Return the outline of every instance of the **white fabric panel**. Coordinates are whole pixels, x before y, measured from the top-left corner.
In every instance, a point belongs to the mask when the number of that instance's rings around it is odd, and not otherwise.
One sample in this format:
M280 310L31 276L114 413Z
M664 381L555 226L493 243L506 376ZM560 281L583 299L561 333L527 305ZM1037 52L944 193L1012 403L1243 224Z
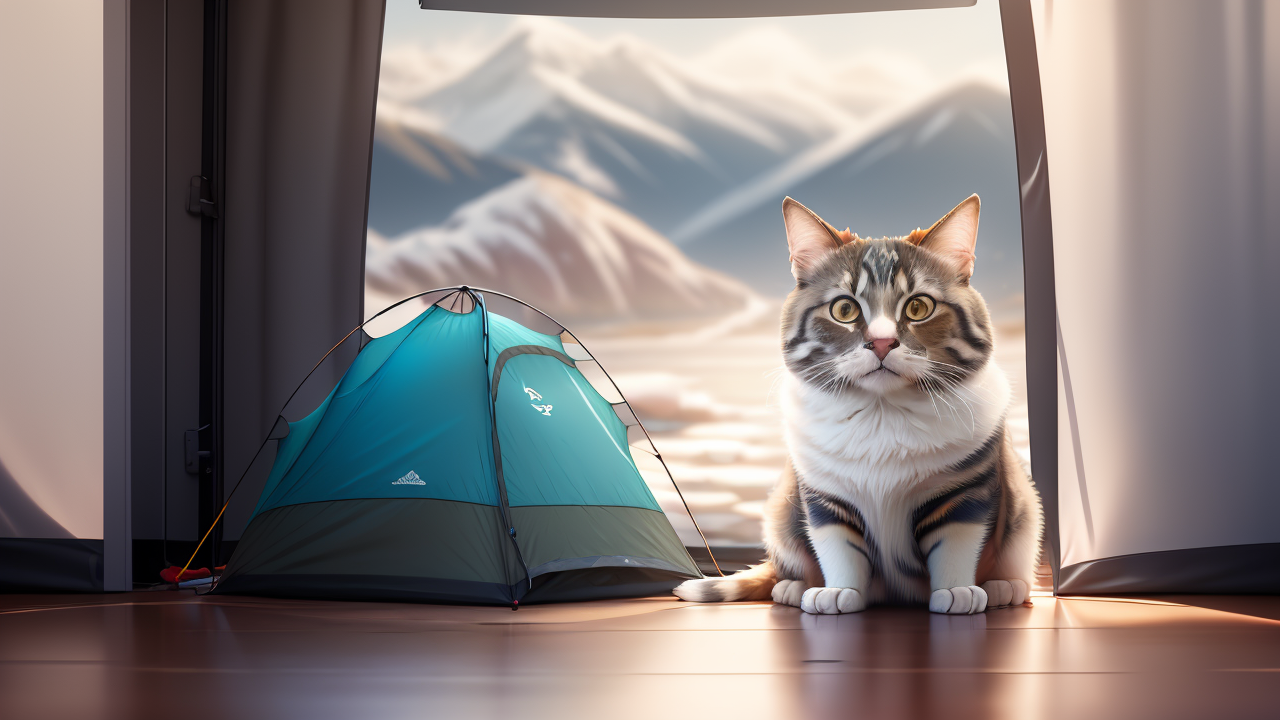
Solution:
M630 429L631 426L638 426L639 422L629 404L622 402L612 404L612 406L619 419Z
M627 439L628 443L631 447L656 456L658 452L642 428L638 425L632 425L627 427Z
M0 341L4 348L0 355L0 537L103 538L103 11L101 3L76 0L56 3L16 2L0 4L0 92L5 110L0 115Z
M1280 493L1274 462L1274 438L1280 430L1280 390L1271 370L1278 353L1276 277L1280 277L1280 96L1280 2L1167 0L1141 2L1041 1L1033 4L1044 98L1052 203L1060 340L1060 513L1063 565L1125 554L1227 545L1280 542L1280 525L1273 520Z

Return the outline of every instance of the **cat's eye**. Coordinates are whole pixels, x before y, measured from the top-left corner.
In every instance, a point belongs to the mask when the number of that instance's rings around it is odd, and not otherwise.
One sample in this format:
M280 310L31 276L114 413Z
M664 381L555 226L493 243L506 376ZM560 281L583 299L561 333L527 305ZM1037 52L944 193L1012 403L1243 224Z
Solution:
M842 296L833 300L830 306L830 313L832 318L838 322L843 323L850 323L856 320L860 313L860 308L857 302L853 298L846 296Z
M931 316L935 308L935 302L930 296L921 294L910 298L905 305L904 312L908 319L914 321L921 321Z

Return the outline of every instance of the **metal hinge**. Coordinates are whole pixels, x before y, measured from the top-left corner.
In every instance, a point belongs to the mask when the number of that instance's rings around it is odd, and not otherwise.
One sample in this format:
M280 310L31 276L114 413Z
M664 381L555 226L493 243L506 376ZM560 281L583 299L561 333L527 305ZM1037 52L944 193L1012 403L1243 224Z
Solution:
M207 450L201 450L199 436L201 431L208 429L209 424L197 429L186 430L184 434L184 464L186 472L197 476L200 472L200 459L210 457L211 453ZM211 472L207 467L206 473Z
M211 218L218 218L217 206L211 195L211 184L208 178L200 176L191 176L189 188L188 212L194 215Z

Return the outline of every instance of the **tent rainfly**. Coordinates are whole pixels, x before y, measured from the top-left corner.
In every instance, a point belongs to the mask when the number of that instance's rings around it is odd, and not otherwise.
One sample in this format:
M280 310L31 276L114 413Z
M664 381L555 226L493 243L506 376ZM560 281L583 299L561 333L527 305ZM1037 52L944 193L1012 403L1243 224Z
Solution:
M297 597L512 604L659 594L700 573L644 481L630 453L627 424L637 424L625 401L611 405L586 379L558 336L536 332L488 309L480 292L462 287L396 331L365 344L329 396L309 415L289 425L251 519L214 592Z

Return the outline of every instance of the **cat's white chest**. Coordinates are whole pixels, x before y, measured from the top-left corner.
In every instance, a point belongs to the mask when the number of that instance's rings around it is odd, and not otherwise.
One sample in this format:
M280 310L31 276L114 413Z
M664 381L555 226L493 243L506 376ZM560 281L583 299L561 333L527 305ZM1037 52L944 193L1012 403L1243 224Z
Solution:
M790 455L802 482L824 492L889 502L918 490L942 470L963 460L980 447L1002 421L1011 393L1003 373L990 363L962 387L964 403L953 397L948 404L911 391L895 396L880 396L869 393L833 395L820 392L789 376L783 390L784 429Z

